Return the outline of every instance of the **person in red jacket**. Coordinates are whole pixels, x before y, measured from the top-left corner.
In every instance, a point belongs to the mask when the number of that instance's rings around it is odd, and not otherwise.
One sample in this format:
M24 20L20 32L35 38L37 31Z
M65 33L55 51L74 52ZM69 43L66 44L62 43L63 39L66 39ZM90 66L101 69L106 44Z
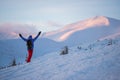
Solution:
M28 64L30 62L32 57L34 46L34 41L38 38L41 33L41 30L35 38L32 38L32 35L29 36L28 39L24 38L20 33L19 35L26 43L28 51L28 55L26 61Z

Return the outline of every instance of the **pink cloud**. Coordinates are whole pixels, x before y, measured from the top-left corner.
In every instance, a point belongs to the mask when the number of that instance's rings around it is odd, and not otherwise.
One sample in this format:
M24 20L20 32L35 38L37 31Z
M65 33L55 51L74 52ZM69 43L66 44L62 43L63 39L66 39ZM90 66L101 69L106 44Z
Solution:
M37 33L38 32L36 28L37 27L33 25L23 24L9 23L3 23L5 24L0 24L0 39L5 39L14 38L18 38L18 34L20 33L24 35L24 36L33 35Z

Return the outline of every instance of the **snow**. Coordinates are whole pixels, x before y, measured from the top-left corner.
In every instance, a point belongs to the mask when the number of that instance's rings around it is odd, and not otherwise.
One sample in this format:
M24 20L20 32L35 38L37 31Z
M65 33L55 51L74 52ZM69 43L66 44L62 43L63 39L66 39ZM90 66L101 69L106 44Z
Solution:
M35 59L30 63L28 63L21 65L16 66L5 69L0 70L0 80L120 80L120 40L120 35L115 35L117 36L114 36L100 40L86 44L77 45L73 47L69 47L69 54L64 55L60 55L60 51L50 53ZM109 45L109 40L112 40L113 43ZM78 46L82 48L80 50L78 47Z

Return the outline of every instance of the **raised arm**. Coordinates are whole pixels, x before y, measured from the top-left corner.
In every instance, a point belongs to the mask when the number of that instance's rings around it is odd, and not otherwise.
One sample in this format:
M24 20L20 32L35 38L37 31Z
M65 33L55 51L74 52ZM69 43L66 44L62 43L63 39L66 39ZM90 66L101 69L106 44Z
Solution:
M25 39L20 33L19 35L21 38L22 39L25 41L27 41L27 39Z
M38 38L41 33L41 31L40 31L37 36L33 39L34 41Z

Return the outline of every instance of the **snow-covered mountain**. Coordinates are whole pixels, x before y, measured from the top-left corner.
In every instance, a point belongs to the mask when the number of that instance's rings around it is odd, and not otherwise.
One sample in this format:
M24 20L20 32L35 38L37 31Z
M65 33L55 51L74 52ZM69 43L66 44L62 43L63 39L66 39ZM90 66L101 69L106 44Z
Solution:
M65 55L60 55L60 51L53 52L40 57L36 59L35 59L30 63L9 68L0 70L0 80L120 80L120 33L118 33L104 38L102 38L96 41L94 41L90 43L81 45L77 45L73 47L69 47L69 53Z
M81 43L84 42L89 42L103 37L116 33L120 31L120 20L115 19L103 16L98 16L85 20L70 24L69 24L62 28L62 29L50 32L47 33L43 35L43 36L56 41L61 41L65 43L69 43L70 45L70 43L77 44L81 42Z
M33 58L31 59L34 59L41 56L48 54L52 52L59 51L65 46L73 47L71 46L73 46L85 44L86 42L89 43L105 37L110 36L114 34L119 34L120 30L120 20L115 19L107 17L102 16L99 16L92 18L82 21L81 21L71 24L66 25L65 27L59 30L54 31L46 33L42 36L41 35L40 39L36 40L35 45ZM18 63L23 63L25 62L25 58L27 53L26 44L25 42L19 39L8 39L6 40L0 40L0 67L5 66L10 64L15 57L17 62ZM31 29L27 32L31 32L29 31L32 30L32 26ZM16 33L18 37L18 32L16 32ZM17 29L13 30L16 31L16 30Z

